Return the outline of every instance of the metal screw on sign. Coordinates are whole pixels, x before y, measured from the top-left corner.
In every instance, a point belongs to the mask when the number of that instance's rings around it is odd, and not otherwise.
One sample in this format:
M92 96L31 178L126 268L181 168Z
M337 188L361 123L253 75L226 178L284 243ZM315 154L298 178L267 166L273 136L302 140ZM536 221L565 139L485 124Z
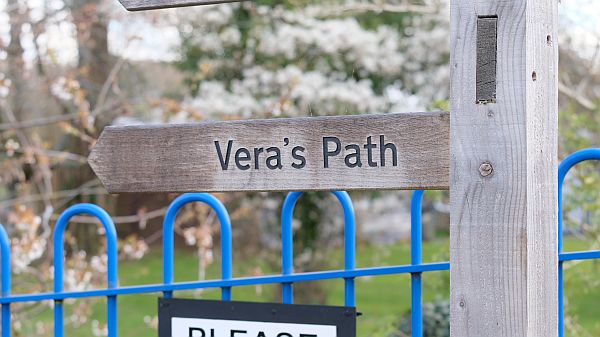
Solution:
M480 175L484 177L490 176L493 172L493 167L490 162L485 162L481 164L479 168Z
M137 11L169 8L180 7L195 6L215 4L223 3L240 2L244 0L119 0L122 5L129 11Z

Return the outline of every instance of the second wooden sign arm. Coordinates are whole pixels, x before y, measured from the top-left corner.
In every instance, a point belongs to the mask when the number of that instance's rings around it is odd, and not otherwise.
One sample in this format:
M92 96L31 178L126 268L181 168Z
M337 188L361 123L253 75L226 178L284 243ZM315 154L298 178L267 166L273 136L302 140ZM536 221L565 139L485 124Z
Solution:
M129 11L137 11L159 9L181 7L196 6L214 4L236 2L240 2L240 0L119 0L122 5Z

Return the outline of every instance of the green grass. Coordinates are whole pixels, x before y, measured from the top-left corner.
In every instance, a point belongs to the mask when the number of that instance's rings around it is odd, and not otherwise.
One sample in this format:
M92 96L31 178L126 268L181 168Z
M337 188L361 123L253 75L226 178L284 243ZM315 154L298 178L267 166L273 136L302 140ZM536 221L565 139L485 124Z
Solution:
M574 261L565 263L565 311L568 316L567 321L566 336L600 336L600 307L598 303L600 299L600 260L590 260L581 262ZM589 249L589 243L575 240L565 240L565 251L580 251ZM571 327L569 323L572 319L583 331L581 334L569 333L570 330L574 330L578 327Z
M358 336L387 337L399 319L410 311L410 275L393 275L389 276L362 278L357 280L357 308L363 315L358 318ZM592 336L600 336L600 307L597 303L600 299L600 287L595 285L600 282L600 266L594 261L579 263L568 263L565 275L568 313ZM119 336L156 336L157 332L145 323L145 319L154 318L157 313L157 299L160 294L119 296ZM162 253L156 250L139 261L121 263L119 270L121 286L162 283ZM358 250L358 267L363 267L408 264L410 259L410 244L398 244L387 246L361 246ZM440 298L448 298L449 272L433 272L424 275L424 298L425 302ZM184 251L176 253L175 276L177 282L195 280L197 276L197 259L194 253ZM262 286L262 293L257 292L256 287L234 287L233 294L235 300L250 301L277 301L278 285L273 285ZM425 262L446 261L448 256L448 244L447 239L424 243L424 258ZM241 256L234 256L234 276L252 276L251 270L260 266L264 272L268 272L268 266L259 258L245 258ZM343 305L343 280L318 281L318 283L326 292L326 303L333 305ZM192 291L178 292L175 296L193 298L218 299L220 295L219 289L207 289L200 293ZM96 300L92 306L92 320L105 321L105 300ZM93 336L90 321L77 329L67 326L67 336ZM570 239L565 242L566 250L586 250L590 243ZM331 268L341 268L343 261L342 251L335 251L331 256ZM220 263L216 262L208 269L207 278L218 278ZM42 321L51 321L51 312L47 312L38 318ZM66 320L73 305L66 305ZM567 333L567 337L575 335Z

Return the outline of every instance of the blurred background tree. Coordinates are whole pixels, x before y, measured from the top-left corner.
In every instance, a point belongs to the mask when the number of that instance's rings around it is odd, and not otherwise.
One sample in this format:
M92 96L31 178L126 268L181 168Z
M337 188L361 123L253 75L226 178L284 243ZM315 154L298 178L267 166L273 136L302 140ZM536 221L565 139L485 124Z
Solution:
M351 114L381 113L448 109L449 85L448 0L269 0L141 13L126 13L115 0L2 0L0 18L0 168L0 219L11 235L18 292L51 290L51 237L54 223L61 211L75 202L94 202L108 209L119 228L121 259L141 259L160 242L162 217L173 194L108 195L85 163L87 155L105 125ZM560 75L560 156L599 144L600 46L597 5L588 0L578 0L573 4L563 4ZM248 272L254 275L279 270L280 207L285 195L270 193L233 193L218 195L226 203L235 224L236 260L258 255L264 263ZM333 259L341 243L341 212L334 198L324 193L306 193L295 212L297 271L318 270L335 266ZM360 240L366 247L383 247L369 260L381 264L396 248L407 239L409 194L402 192L353 193L361 226ZM581 165L569 177L566 201L568 231L596 248L600 245L600 209L598 165ZM66 241L68 265L75 269L69 274L67 289L82 289L103 285L105 265L104 243L95 220L79 216ZM197 257L197 278L205 278L219 246L218 224L212 211L201 205L188 205L177 221L178 245L187 244ZM43 317L51 308L47 303L15 306L16 327L21 334L47 335L51 322ZM447 240L447 195L441 192L427 196L427 238ZM105 333L104 323L90 324L95 303L75 302L70 325L101 335ZM313 303L329 302L328 288L321 284L298 285L298 300ZM583 336L590 328L575 317L569 320L572 330ZM443 294L448 285L445 279L433 287ZM278 291L266 292L265 299L276 300ZM397 330L397 316L387 330ZM587 284L595 284L590 272ZM431 308L441 308L441 300Z

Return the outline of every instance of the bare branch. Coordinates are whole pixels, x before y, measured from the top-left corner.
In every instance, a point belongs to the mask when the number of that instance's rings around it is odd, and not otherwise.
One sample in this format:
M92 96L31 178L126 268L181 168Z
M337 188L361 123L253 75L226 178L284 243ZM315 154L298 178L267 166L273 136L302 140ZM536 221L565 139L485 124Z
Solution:
M99 94L96 106L91 113L93 117L99 109L100 111L104 106L109 90L115 81L122 67L125 63L125 58L120 58L113 67L110 72L106 80L103 85Z
M68 190L64 190L55 192L47 196L48 200L53 200L76 197L82 195L103 195L107 194L106 189L102 187L85 187ZM35 195L28 195L12 199L10 199L0 202L0 208L5 208L14 206L20 204L27 204L36 202L43 201L45 196L41 194Z
M40 200L43 201L45 209L42 219L42 226L45 228L49 228L49 220L47 215L51 214L54 208L53 207L50 196L53 190L52 177L51 171L47 164L45 164L43 160L36 160L37 164L33 166L35 171L41 176L43 182L36 181L34 182L40 194ZM17 130L17 136L23 145L30 147L32 147L32 143L27 135L21 130ZM14 114L10 108L4 108L4 114L10 122L15 123L17 120Z
M29 128L47 125L70 120L78 118L79 114L77 113L73 113L71 114L50 116L42 118L25 121L18 121L11 123L4 123L0 124L0 131L13 130Z
M41 155L62 160L68 160L77 162L83 164L87 164L87 157L83 156L69 152L52 150L48 150L39 148L29 148L33 153L37 155Z
M82 164L87 164L87 158L83 156L74 153L62 151L51 150L43 149L38 147L30 146L27 147L13 150L14 152L22 154L26 154L30 153L39 156L43 156L57 159L62 161L67 160L76 162Z
M17 130L44 126L58 123L73 120L80 119L80 112L76 112L74 113L50 116L41 118L24 121L18 121L0 124L0 131ZM105 112L115 109L124 103L121 100L109 105L99 109L94 110L91 115L95 117Z
M558 88L560 93L561 93L570 98L574 100L582 106L590 110L595 110L598 106L593 102L578 92L572 89L568 86L562 82L559 82Z
M144 222L150 220L164 216L168 207L164 207L143 214L139 214L123 216L115 216L111 218L115 224L128 224ZM98 219L94 217L84 216L76 216L71 219L72 222L83 223L97 223ZM53 214L51 219L56 220L61 215L57 214Z

